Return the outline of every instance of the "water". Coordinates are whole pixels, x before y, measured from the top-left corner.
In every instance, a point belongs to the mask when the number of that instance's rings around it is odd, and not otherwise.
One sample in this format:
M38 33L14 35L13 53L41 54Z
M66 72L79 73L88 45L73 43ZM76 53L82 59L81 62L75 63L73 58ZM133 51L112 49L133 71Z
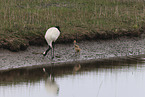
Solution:
M4 72L1 76L0 81L1 79L0 88L0 97L145 97L145 92L144 94L145 86L145 58L143 57L139 57L137 58L128 59L124 60L124 59L104 61L94 63L90 63L90 65L82 65L81 63L81 69L80 67L78 71L74 72L73 73L74 67L64 67L56 68L50 67L52 68L46 68L46 70L52 73L51 79L51 81L49 76L42 71L42 68L17 70L9 72L8 73ZM52 75L55 75L54 79L53 79Z

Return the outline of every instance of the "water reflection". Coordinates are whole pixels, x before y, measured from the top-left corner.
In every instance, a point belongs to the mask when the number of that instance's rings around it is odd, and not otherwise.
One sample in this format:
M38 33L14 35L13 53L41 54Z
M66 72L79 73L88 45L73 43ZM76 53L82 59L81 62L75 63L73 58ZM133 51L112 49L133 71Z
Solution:
M6 72L1 72L0 75L0 97L145 97L144 91L145 89L145 64L144 59L145 57L138 57L140 56L134 57L136 58L130 56L129 60L127 59L123 59L123 58L118 60L114 59L110 60L99 61L95 63L81 64L72 65L52 68L46 67L46 71L48 71L47 76L43 71L43 67L41 68L25 69L20 69L12 71ZM75 71L75 76L74 74ZM50 76L51 73L51 78Z
M81 65L80 64L76 64L73 68L73 74L77 74L75 73L77 72L81 69Z
M43 70L45 74L46 79L45 80L45 86L46 90L49 95L50 96L54 96L54 97L58 95L59 93L59 87L55 80L54 74L51 74L53 73L49 71L48 73L48 69L47 71L44 67Z
M55 80L54 81L54 77L51 79L49 76L45 81L45 87L49 95L53 96L57 96L59 93L59 87Z

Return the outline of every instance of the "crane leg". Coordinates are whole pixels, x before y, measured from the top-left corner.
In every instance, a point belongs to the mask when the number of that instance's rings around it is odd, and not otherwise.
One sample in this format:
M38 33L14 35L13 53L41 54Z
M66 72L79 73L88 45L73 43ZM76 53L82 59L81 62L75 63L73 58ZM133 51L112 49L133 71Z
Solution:
M53 50L52 48L53 52L53 55L51 51L52 57L53 60L54 56L54 43L52 43Z

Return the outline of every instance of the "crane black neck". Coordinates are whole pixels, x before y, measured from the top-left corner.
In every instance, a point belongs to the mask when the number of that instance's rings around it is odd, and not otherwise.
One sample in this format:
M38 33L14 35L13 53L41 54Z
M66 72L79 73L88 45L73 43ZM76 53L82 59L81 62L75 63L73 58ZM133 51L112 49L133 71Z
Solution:
M59 26L54 26L60 31L61 33L60 27Z

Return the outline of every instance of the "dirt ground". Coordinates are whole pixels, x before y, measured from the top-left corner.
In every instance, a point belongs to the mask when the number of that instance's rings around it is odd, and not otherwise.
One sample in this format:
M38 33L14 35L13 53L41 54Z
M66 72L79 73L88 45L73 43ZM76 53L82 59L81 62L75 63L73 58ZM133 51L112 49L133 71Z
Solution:
M16 68L31 66L33 67L38 66L51 66L53 63L53 65L66 64L71 63L76 64L80 62L86 62L90 60L99 60L103 59L120 57L124 56L137 55L145 54L145 35L140 36L142 37L133 37L135 38L124 37L116 39L110 40L106 40L88 41L83 41L76 43L80 46L81 50L80 55L78 53L76 56L74 48L73 43L67 44L56 44L55 47L55 57L52 61L51 58L51 50L45 57L41 54L47 49L47 45L43 46L29 46L27 50L18 52L12 52L8 50L4 49L0 49L0 70L4 70Z

